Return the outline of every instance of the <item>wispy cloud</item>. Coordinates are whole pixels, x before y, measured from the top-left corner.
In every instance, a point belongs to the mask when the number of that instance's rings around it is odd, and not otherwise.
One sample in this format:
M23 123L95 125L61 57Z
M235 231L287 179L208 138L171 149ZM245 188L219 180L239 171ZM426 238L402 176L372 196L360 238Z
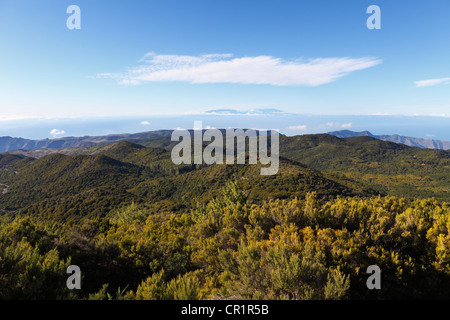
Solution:
M214 115L233 116L261 116L274 115L272 116L279 115L287 115L291 114L278 109L268 108L257 108L255 109L240 110L234 109L218 109L202 111L194 111L186 112L186 114L195 115L209 115L216 116Z
M307 129L307 125L298 125L294 126L290 126L286 128L289 130L302 131L306 131Z
M350 122L351 123L346 123L341 125L341 128L346 129L352 128L353 124Z
M415 81L414 83L416 87L426 87L433 86L441 84L450 84L450 77L448 78L431 79L425 80Z
M323 126L331 128L337 128L348 129L352 128L353 124L352 122L342 124L338 122L328 122L325 124L320 126Z
M372 113L368 115L377 116L389 116L393 115L391 113L383 112L374 112L376 113Z
M148 82L178 81L198 84L207 83L228 83L251 84L262 84L278 86L316 86L328 83L347 75L352 72L372 67L381 63L381 60L372 57L354 58L344 57L286 60L272 56L234 57L230 54L211 54L196 56L172 55L161 55L151 52L139 60L139 65L123 73L105 73L97 74L97 77L102 78L116 79L120 84L136 85Z
M413 116L418 117L437 117L446 118L450 118L450 114L444 114L446 113L438 114L426 114L418 113L414 113Z
M62 135L66 133L65 132L64 130L56 129L52 129L50 132L50 133L53 137L57 137Z
M149 121L141 121L140 124L143 125L147 126L151 124L150 123Z

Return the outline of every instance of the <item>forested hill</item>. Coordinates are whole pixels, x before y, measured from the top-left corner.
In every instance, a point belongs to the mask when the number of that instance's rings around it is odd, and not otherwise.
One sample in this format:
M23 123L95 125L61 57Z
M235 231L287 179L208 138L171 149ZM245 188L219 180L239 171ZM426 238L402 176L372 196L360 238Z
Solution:
M169 132L163 132L158 136L153 133L133 139L139 143L122 141L86 148L43 149L12 154L2 153L0 161L0 183L8 185L7 192L0 195L0 210L26 210L51 213L56 211L65 216L92 214L100 215L112 208L135 201L147 202L154 210L163 209L187 210L197 203L214 197L225 182L236 177L242 180L250 193L251 199L290 198L303 195L308 191L315 191L322 195L361 195L376 194L423 198L434 197L440 200L450 201L450 159L447 151L416 148L367 137L340 138L325 134L280 137L280 153L282 157L280 173L274 177L261 177L257 166L251 165L175 166L170 159L170 151L175 142L171 142Z
M4 154L0 155L0 182L9 186L7 192L0 195L0 209L10 211L12 210L71 219L86 215L101 216L113 209L133 202L144 203L151 210L189 210L196 207L197 203L207 201L218 195L223 185L228 181L235 179L240 180L245 191L254 202L275 198L283 199L304 196L307 192L316 191L320 197L334 197L338 195L354 195L367 196L375 192L347 179L338 182L316 170L312 169L292 160L281 158L279 174L272 176L260 176L260 165L174 165L171 160L169 151L159 148L146 147L125 141L121 141L107 146L91 148L77 155L50 154L38 159L16 155Z
M298 161L315 169L326 172L344 176L348 178L359 182L366 186L374 189L383 194L420 198L433 197L446 201L450 201L450 152L441 150L417 148L364 136L358 137L340 138L322 133L321 135L305 135L293 137L281 137L280 144L280 154L287 158Z

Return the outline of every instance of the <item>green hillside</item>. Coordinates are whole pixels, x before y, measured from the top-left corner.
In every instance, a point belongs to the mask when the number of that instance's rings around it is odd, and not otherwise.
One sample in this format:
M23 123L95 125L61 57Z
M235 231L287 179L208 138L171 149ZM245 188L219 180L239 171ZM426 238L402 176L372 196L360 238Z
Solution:
M8 174L3 174L0 182L9 185L7 193L0 195L0 209L11 211L12 210L54 218L73 219L84 216L103 216L110 210L134 202L143 203L152 212L163 210L185 211L196 207L198 202L205 202L220 194L221 187L231 180L238 179L251 200L257 203L269 199L285 199L304 196L308 192L315 191L320 197L334 197L338 195L355 195L366 196L374 193L369 190L362 189L354 183L348 180L343 183L336 182L317 171L294 161L281 158L279 173L273 176L260 176L260 165L174 165L171 160L169 151L158 148L145 147L131 142L122 141L113 144L85 149L80 149L78 155L66 155L55 153L37 159L14 155L3 155L1 160L9 165Z
M450 201L450 185L447 181L450 174L450 164L449 151L411 147L366 136L342 138L326 134L315 135L287 136L280 136L280 155L286 159L290 159L322 172L327 178L345 185L351 184L355 188L361 191L371 189L383 195L389 194L398 196L426 198L430 197ZM122 146L122 157L116 148L115 143L87 148L43 149L10 151L14 155L40 158L48 154L59 153L70 155L88 155L102 153L113 158L138 165L152 166L154 159L145 153L159 152L163 158L159 159L155 165L166 169L166 175L171 170L190 170L188 165L181 169L173 165L163 150L169 151L177 143L170 141L169 132L146 133L131 135L127 146ZM127 152L126 148L141 148L141 152ZM120 137L112 136L107 139L115 140ZM105 139L96 138L100 141L108 141ZM142 146L154 148L150 149L142 148Z
M280 137L280 154L284 157L298 161L315 169L341 177L343 176L358 182L383 194L422 198L433 197L450 202L450 184L448 179L450 175L450 152L441 150L423 149L375 139L370 137L352 137L343 139L328 135L302 135L304 136L286 137Z

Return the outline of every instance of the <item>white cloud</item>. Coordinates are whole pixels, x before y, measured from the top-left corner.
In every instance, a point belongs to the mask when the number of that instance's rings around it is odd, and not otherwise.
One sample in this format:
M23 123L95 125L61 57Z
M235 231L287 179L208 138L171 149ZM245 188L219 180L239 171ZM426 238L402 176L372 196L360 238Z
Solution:
M342 123L341 128L347 129L351 128L353 124L350 122L350 123L343 124Z
M416 81L414 83L416 87L424 87L433 86L441 84L450 84L450 78L441 78L437 79L432 79Z
M55 137L65 134L65 131L64 130L56 129L52 129L50 132L50 134L54 137Z
M418 113L414 113L413 116L420 117L435 117L450 118L450 114L444 114L446 113L438 114L426 114Z
M150 125L150 122L148 121L141 121L140 124L142 125L146 125L144 126Z
M291 126L287 127L288 130L292 130L305 131L307 130L307 125L299 125L295 126Z
M231 54L212 54L196 56L168 55L160 55L153 53L149 53L139 60L140 65L131 69L124 73L101 73L96 76L101 78L116 79L122 84L134 85L151 82L177 81L200 84L205 83L229 83L252 84L265 84L279 86L317 86L331 82L354 71L365 69L380 64L381 60L371 57L355 58L344 57L338 58L318 58L307 60L300 59L289 61L270 56L262 56L234 58Z
M337 128L348 129L352 127L353 125L353 123L351 122L342 124L338 122L328 122L324 125L322 126L333 128Z

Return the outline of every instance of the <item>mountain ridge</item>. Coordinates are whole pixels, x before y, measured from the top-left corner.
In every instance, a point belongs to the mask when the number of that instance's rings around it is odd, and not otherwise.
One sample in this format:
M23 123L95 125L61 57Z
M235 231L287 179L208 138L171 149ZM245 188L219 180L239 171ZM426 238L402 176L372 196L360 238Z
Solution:
M62 138L47 139L37 139L37 140L6 136L0 138L0 153L21 150L20 154L24 154L28 151L33 150L49 149L56 150L72 148L86 148L106 145L115 142L125 140L139 144L144 142L146 147L156 147L165 148L174 143L171 140L171 135L174 130L166 129L158 130L133 133L111 134L100 136L60 137ZM218 129L224 134L225 134L226 129ZM194 130L190 129L188 131L192 134ZM257 135L260 133L256 130ZM279 133L280 136L284 135Z
M29 139L18 137L4 136L0 138L0 153L6 152L28 156L43 156L50 153L54 153L54 150L62 150L63 153L71 154L70 148L86 148L104 146L114 142L125 140L144 145L148 147L170 148L173 143L170 138L173 130L167 129L133 133L112 134L100 136L92 136L66 137L50 139ZM325 133L340 138L360 137L365 136L381 140L388 141L412 147L445 150L450 150L450 141L403 136L397 134L389 135L375 135L368 131L357 132L348 130L342 130Z
M376 139L398 143L403 144L409 146L423 148L431 149L448 150L450 149L450 141L437 140L406 136L402 136L397 134L389 135L375 135L368 131L357 132L349 130L342 130L336 131L328 132L328 134L336 136L340 138L357 137L362 136L368 136Z

